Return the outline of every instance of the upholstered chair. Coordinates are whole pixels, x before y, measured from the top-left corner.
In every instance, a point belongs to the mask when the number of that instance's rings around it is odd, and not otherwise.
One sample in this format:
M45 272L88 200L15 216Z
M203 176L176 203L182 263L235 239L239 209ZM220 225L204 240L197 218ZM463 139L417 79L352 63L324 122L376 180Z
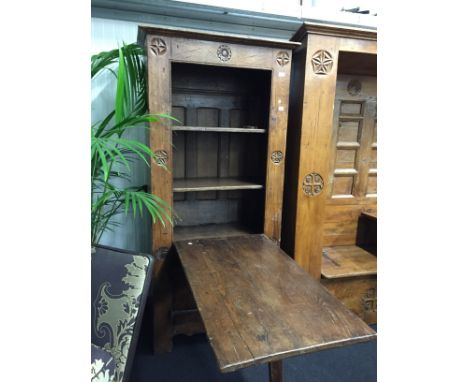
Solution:
M153 258L149 255L139 254L99 245L91 255L92 283L91 308L92 312L91 347L91 382L127 382L130 377L131 369L151 279L153 264Z

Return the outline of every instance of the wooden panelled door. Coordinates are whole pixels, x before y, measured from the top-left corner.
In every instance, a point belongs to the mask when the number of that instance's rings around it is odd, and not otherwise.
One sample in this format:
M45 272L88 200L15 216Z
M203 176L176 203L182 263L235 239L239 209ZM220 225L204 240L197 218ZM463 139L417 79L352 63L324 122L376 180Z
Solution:
M335 100L329 181L330 186L325 218L323 246L352 245L356 243L356 237L358 217L362 211L376 212L377 204L377 113L376 76L338 75Z

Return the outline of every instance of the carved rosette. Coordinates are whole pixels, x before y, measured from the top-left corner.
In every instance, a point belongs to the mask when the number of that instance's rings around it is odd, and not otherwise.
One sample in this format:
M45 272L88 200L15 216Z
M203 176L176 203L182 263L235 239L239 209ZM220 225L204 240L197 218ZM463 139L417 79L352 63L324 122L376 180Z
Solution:
M362 297L362 300L364 311L369 312L376 312L377 310L377 295L376 290L375 288L371 288L366 291Z
M317 173L308 173L304 178L302 187L305 194L309 196L315 196L321 193L323 189L324 185L324 183L323 179L321 175Z
M156 158L155 160L157 165L161 166L165 166L167 162L168 158L168 153L164 150L156 150L155 153Z
M217 55L220 60L224 62L225 62L231 59L232 53L230 47L226 45L220 45L217 50Z
M314 72L315 73L319 75L324 75L328 74L331 70L333 66L333 58L331 54L327 51L325 50L318 50L312 57L312 64Z
M360 81L356 79L352 79L354 80L349 81L347 88L348 93L352 96L354 96L359 95L362 89L362 85Z
M283 67L283 66L287 65L290 61L290 58L288 52L284 51L280 51L277 55L277 56L276 60L279 65Z
M167 50L167 46L165 41L163 39L159 38L154 38L151 40L150 47L151 52L156 55L161 55L165 54Z
M278 150L279 151L274 151L271 155L271 159L274 164L279 165L280 163L283 159L283 154L282 152Z

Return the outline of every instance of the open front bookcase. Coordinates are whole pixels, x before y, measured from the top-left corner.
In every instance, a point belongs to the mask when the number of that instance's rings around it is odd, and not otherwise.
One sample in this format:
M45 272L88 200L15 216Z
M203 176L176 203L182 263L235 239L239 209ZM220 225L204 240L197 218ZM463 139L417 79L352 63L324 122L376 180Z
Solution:
M245 69L178 63L172 63L172 114L182 123L172 126L173 158L173 205L177 217L173 236L174 240L213 236L263 232L264 220L267 140L269 131L268 120L270 96L271 73L265 70Z
M168 120L152 124L150 130L150 146L158 158L151 165L151 191L173 206L175 226L154 224L152 230L152 252L156 259L155 274L157 278L173 242L178 240L263 233L275 242L280 241L290 74L292 51L299 43L247 36L220 34L183 29L139 26L139 42L146 47L148 60L149 113L165 113L176 117L179 123ZM194 307L183 281L177 282L174 275L171 290L175 296L171 301L172 317L179 317L175 311L191 311ZM170 328L173 322L165 322L165 330L155 330L155 335L170 336L162 332L178 333L185 330ZM160 310L156 301L155 311Z
M280 237L289 88L291 49L299 44L281 40L254 38L250 36L227 35L182 29L139 26L139 41L146 46L148 57L149 113L167 113L177 118L180 123L167 120L150 125L150 146L157 156L159 164L165 164L167 170L155 163L151 167L151 191L173 206L175 226L157 224L153 226L153 254L162 253L170 248L174 240L181 238L192 238L245 233L263 233L277 242Z

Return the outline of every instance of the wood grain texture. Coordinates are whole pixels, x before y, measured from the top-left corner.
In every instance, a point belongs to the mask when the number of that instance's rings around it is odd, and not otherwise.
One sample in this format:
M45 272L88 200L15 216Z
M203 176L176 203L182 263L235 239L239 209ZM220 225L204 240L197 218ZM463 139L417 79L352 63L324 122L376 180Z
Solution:
M186 28L163 26L159 26L148 24L139 24L138 39L140 44L148 33L154 34L154 33L172 37L182 37L187 38L221 42L230 42L245 44L255 46L262 46L286 49L293 49L299 45L298 43L281 39L276 39L247 35L233 34L218 32L213 32L201 30Z
M297 262L312 275L316 278L320 278L322 244L323 218L329 185L327 176L329 165L329 145L331 139L336 76L336 65L332 66L331 71L326 75L319 75L314 72L311 63L313 55L318 51L323 49L330 53L335 62L338 56L338 43L334 37L308 34L307 43L307 53L303 97L301 101L304 105L299 128L301 132L299 152L300 150L298 177L296 185L297 193L297 203L295 227L295 251L294 256ZM324 178L324 186L322 192L314 196L307 195L302 189L303 180L309 173L318 173Z
M245 205L254 203L263 210L261 221L264 233L276 241L280 240L282 208L287 117L288 113L291 48L300 44L283 41L264 41L265 45L261 46L262 39L246 39L193 31L145 27L140 28L140 42L145 35L149 54L150 100L152 112L173 110L186 125L174 128L174 140L178 145L174 150L172 146L172 137L165 131L152 133L151 144L152 149L160 147L169 154L167 165L169 172L163 173L159 167L152 172L155 194L166 196L170 201L213 200L227 195L216 191L236 190L237 186L210 185L200 189L205 192L195 195L177 195L183 192L201 191L195 187L172 187L171 172L189 178L217 177L223 178L236 172L248 177L250 172L261 167L264 189L264 200L260 203L253 199L242 201ZM172 229L169 225L163 230L157 225L153 229L153 245L155 252L160 246L168 247L172 241ZM238 139L231 129L243 129L247 118L249 126L258 126L258 129L235 130L235 132L250 132L244 135L262 136L251 132L267 131L264 141ZM151 51L151 42L156 39L163 40L166 51L158 55ZM224 42L230 50L230 60L220 60L219 55L220 42ZM190 77L194 70L183 71L180 65L197 64L198 77ZM248 72L244 69L261 70L269 75L268 82L257 74ZM233 91L236 80L249 98L242 98L240 93ZM245 92L250 84L256 85L254 97L252 91ZM253 110L243 110L244 105L255 104ZM237 71L227 75L221 71L229 68ZM222 138L216 134L229 133L230 139ZM288 58L283 64L278 61L280 56ZM274 162L271 157L280 155L281 160ZM255 156L260 153L263 157L260 161ZM266 109L259 103L265 100ZM218 77L210 79L211 72ZM238 188L260 188L246 186ZM199 131L203 138L196 136ZM175 185L181 180L176 178ZM173 155L178 162L174 162Z
M338 299L368 324L373 324L377 323L377 281L376 276L363 276L361 277L331 279L322 279L322 284Z
M149 107L151 113L173 113L183 126L171 126L172 122L168 120L151 125L150 144L152 151L165 151L167 171L152 162L151 173L152 192L169 203L179 217L175 224L186 226L185 235L194 225L240 223L251 233L263 233L279 243L282 217L283 189L290 74L292 49L301 44L295 42L155 26L140 26L138 41L146 46L148 54ZM159 334L165 343L160 348L168 348L166 339L175 332L166 310L178 307L177 299L183 295L173 285L160 289L165 293L155 300L155 345ZM153 224L153 254L169 249L173 242L173 226ZM255 190L244 190L241 188L252 188L252 184L226 185L227 178L258 180L254 186ZM192 180L203 182L203 178L217 178L216 184L193 185ZM180 320L179 330L191 330L188 322ZM242 130L247 126L255 126L257 129ZM181 188L177 186L178 182L186 182ZM204 233L194 228L195 235ZM161 333L164 328L169 332Z
M275 361L291 356L374 339L375 332L340 303L267 237L263 235L250 235L237 237L174 242L206 329L209 340L214 350L221 372L227 372L255 364Z
M168 91L171 86L171 65L169 60L170 50L164 55L156 55L151 51L152 37L157 38L157 36L149 36L145 43L147 51L148 89L148 105L150 114L171 114L172 108L171 95ZM150 131L149 140L150 146L153 152L160 150L166 152L168 156L166 165L168 169L173 169L172 140L171 124L169 119L162 119L158 122L154 122L150 123ZM165 201L172 207L173 203L172 192L172 173L157 165L153 159L151 162L151 192ZM172 244L172 227L169 223L164 226L158 223L152 225L152 252L154 256L160 248L170 248Z
M282 382L283 380L283 366L282 361L274 361L276 362L271 362L268 364L269 372L269 381L272 382Z
M377 37L377 31L372 28L359 27L339 26L320 22L306 21L291 38L292 41L301 41L305 35L310 34L329 36L332 36L347 39L357 39L361 43L366 40L375 41Z
M251 128L244 128L222 127L213 127L191 126L173 126L172 129L174 131L190 131L213 132L218 132L241 133L265 133L267 129L261 129L253 127Z
M373 147L376 133L375 119L376 107L376 76L344 75L338 75L336 87L336 93L330 161L329 177L331 185L326 208L322 242L324 246L341 245L350 245L362 240L362 232L358 232L360 227L358 223L361 212L376 212L377 197L368 195L369 180L377 176L376 162L373 158L377 149ZM358 94L350 94L348 87L353 82L359 84L360 89ZM358 62L362 63L366 55L348 54L348 59L359 56ZM354 116L343 118L343 112L349 114L353 110ZM350 158L349 154L353 154L352 161L346 162ZM347 153L346 158L342 153Z
M341 27L310 22L306 22L294 36L293 40L302 41L302 46L295 54L295 70L291 104L294 115L291 114L288 138L288 153L294 153L290 159L286 183L288 188L285 204L295 211L286 213L287 225L283 230L284 246L300 265L316 278L320 278L322 261L322 246L355 244L358 218L362 210L376 205L373 167L366 162L370 153L372 166L376 163L376 152L371 132L373 127L365 118L372 113L370 107L362 106L368 99L362 97L376 87L369 81L362 83L362 93L354 97L348 93L348 82L336 82L340 71L339 62L346 72L362 66L364 53L373 58L361 73L368 73L375 65L375 56L377 52L376 31L363 28ZM302 188L305 177L311 173L319 173L324 181L322 193L312 196L305 193ZM321 71L314 67L313 60L323 54L333 63ZM335 103L335 98L346 92L346 104ZM353 59L359 55L359 61L344 66L342 61ZM333 128L340 124L344 127L340 132ZM334 206L351 206L339 210ZM356 163L363 163L358 169ZM359 191L353 187L358 184ZM339 59L343 52L343 60Z
M376 257L360 247L353 245L347 246L324 247L323 251L322 268L322 275L329 279L344 277L352 277L359 276L376 275L377 271L377 261Z
M228 237L244 235L249 233L249 230L240 224L236 223L228 223L224 224L213 224L190 226L184 227L176 226L174 230L174 241L197 239L203 238L224 237Z
M287 66L274 65L272 69L269 122L268 145L266 167L266 180L264 232L268 237L276 242L280 242L281 236L282 212L283 198L284 168L286 149L286 141L289 103L290 69L292 65L288 64ZM283 159L278 163L272 162L272 156L274 152L278 152L282 153ZM290 58L292 53L288 53Z

